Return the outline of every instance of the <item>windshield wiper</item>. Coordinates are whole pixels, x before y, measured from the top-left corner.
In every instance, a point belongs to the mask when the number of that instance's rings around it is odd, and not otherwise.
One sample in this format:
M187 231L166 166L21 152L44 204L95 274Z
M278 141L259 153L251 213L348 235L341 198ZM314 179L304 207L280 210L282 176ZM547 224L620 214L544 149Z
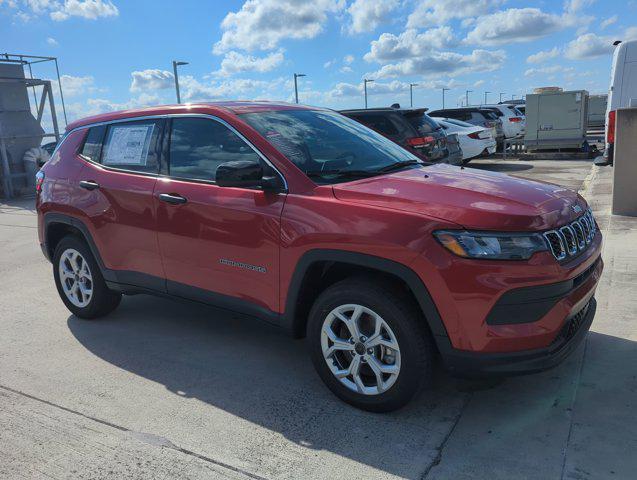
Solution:
M313 178L317 178L334 175L339 177L350 178L356 178L372 176L377 174L377 171L357 170L335 169L330 170L314 171L305 172L308 177Z
M379 169L375 170L375 172L382 173L388 172L396 170L412 165L424 165L424 163L418 160L408 160L406 161L402 161L387 165Z

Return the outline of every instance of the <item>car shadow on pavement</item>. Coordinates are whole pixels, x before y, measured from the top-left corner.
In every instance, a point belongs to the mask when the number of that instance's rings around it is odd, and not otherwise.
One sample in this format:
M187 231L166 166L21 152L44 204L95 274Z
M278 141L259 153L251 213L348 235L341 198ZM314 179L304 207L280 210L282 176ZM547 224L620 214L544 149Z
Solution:
M206 306L140 295L124 298L121 307L106 318L88 322L70 315L67 325L77 340L92 353L115 366L163 385L177 396L194 398L267 429L282 434L287 440L308 449L324 450L404 478L418 478L439 460L440 449L458 421L469 398L483 398L487 403L503 389L516 408L499 408L507 418L498 417L498 421L509 426L529 421L529 409L518 409L515 397L520 395L522 405L538 398L550 408L553 401L547 394L547 383L560 391L559 373L548 372L530 377L523 381L466 381L453 379L439 369L436 373L433 386L400 411L387 414L374 414L357 410L338 400L323 385L313 369L303 341L293 340L275 327L251 318L239 316ZM572 379L560 382L572 384Z
M518 162L512 163L503 162L493 163L482 163L484 164L476 163L469 163L466 168L473 168L481 170L486 170L496 172L516 172L529 170L535 167L531 164Z

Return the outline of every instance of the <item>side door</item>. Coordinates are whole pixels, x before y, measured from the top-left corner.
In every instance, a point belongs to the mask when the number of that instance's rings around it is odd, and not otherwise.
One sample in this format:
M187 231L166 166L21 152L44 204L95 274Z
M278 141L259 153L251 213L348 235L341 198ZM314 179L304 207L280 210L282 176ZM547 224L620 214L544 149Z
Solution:
M169 293L259 314L279 311L279 255L281 216L286 194L266 192L256 188L219 187L215 182L216 168L224 162L240 161L260 163L266 168L270 168L266 161L246 139L227 123L213 117L178 117L170 119L165 176L158 181L154 195L157 207L159 240Z
M105 267L113 272L113 281L165 291L165 279L157 241L156 209L153 194L158 175L164 120L151 119L109 124L90 128L80 155L85 162L78 178L82 193L77 203L97 247Z

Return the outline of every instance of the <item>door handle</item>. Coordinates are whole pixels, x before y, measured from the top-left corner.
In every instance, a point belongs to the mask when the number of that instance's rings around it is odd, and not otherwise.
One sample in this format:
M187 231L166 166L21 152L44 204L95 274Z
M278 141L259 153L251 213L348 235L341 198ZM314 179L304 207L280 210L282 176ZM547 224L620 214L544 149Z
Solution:
M83 180L79 182L79 186L87 190L94 190L99 188L100 186L99 184L93 181Z
M163 193L158 196L161 201L175 205L187 203L187 199L184 197L180 195L176 194L171 194Z

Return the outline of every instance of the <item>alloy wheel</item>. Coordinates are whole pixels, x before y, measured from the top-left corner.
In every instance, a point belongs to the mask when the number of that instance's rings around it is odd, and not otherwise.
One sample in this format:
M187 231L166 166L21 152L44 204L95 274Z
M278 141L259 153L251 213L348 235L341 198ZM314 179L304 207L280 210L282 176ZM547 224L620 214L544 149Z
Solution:
M93 293L93 280L90 268L84 257L75 249L69 248L64 251L60 257L58 269L59 271L60 282L65 295L72 304L80 308L84 308L90 303Z
M356 304L346 304L334 308L326 317L321 328L321 345L324 358L332 374L345 386L352 391L366 395L378 395L388 390L396 381L400 371L401 357L399 344L391 328L381 316L367 307Z

